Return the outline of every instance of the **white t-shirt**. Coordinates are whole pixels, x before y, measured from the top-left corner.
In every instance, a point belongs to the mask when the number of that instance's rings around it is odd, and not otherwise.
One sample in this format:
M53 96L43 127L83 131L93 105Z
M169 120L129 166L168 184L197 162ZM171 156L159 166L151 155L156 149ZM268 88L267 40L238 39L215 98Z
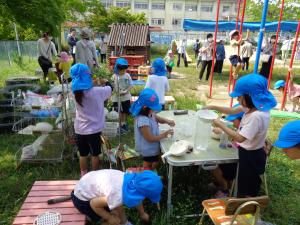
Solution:
M165 92L169 91L169 85L168 78L165 76L150 75L149 77L148 75L148 79L146 83L145 88L149 88L154 90L158 96L160 105L161 104L165 104Z
M267 111L266 112L257 110L251 113L245 113L241 121L238 133L247 139L243 143L239 143L239 145L247 150L256 150L262 148L264 145L270 121L270 113L271 112Z
M282 46L281 50L290 50L291 46L291 40L287 39L289 40L285 40L282 42Z
M112 210L122 205L122 188L123 184L124 172L118 170L106 169L94 171L88 173L82 177L76 185L74 189L74 195L81 200L85 201L89 201L94 198L101 197L106 197L108 206L110 210Z
M233 38L230 42L230 46L232 47L232 55L239 55L239 46L238 41L237 41L234 39Z
M118 102L118 76L119 78L119 87L120 91L124 91L129 89L129 88L133 86L131 76L127 73L126 73L122 75L118 75L114 74L113 76L114 84L114 92L112 96L112 101L114 102ZM130 92L127 93L123 95L120 95L120 100L121 102L130 100L131 99L131 95Z

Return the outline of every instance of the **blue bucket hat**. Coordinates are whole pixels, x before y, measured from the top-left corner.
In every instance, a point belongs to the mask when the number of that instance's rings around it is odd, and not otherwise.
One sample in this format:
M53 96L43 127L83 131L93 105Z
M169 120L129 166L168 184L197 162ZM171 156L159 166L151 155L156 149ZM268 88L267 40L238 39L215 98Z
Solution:
M83 90L87 90L93 87L92 79L90 70L88 66L83 64L74 64L70 69L70 73L72 80L72 90L73 92Z
M225 116L225 120L230 121L234 121L236 119L241 119L243 117L244 113L245 112L240 112L240 113L229 115L226 117ZM235 108L236 108L240 106L240 104L236 104L232 107Z
M277 102L275 98L272 93L268 91L267 86L267 79L259 74L256 74L252 73L254 74L249 74L244 76L237 80L237 82L233 92L229 94L231 95L230 96L234 98L248 94L251 98L255 107L259 110L262 111L268 111L273 108L277 105Z
M167 73L166 66L164 60L161 58L156 58L153 62L151 67L153 68L153 72L152 73L158 76L165 76Z
M157 95L154 90L147 88L145 88L140 94L138 99L133 103L130 109L131 114L135 117L136 116L138 115L143 107L146 106L155 111L159 111L163 108L162 107L159 103L159 99Z
M119 74L118 67L119 66L125 66L123 67L128 68L129 64L128 66L128 61L126 59L122 58L118 58L115 63L114 68L114 72L115 74Z
M123 184L122 188L123 198L123 203L128 207L134 207L140 205L145 198L151 199L150 200L154 203L158 203L160 200L163 187L162 181L158 175L151 171L147 170L140 173L125 173L124 176Z
M299 144L300 144L300 120L295 120L297 121L293 121L289 122L285 125L283 127L280 131L279 135L277 140L275 141L274 146L281 148L288 148L293 147Z
M280 88L281 87L285 87L285 81L283 80L278 80L274 85L274 89L276 89L276 90Z

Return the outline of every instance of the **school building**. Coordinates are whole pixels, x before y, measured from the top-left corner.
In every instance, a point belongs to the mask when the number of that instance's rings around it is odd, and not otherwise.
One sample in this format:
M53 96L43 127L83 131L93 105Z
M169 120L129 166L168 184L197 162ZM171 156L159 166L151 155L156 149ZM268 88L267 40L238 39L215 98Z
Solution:
M183 19L213 20L215 20L215 18L217 7L217 0L100 0L107 9L111 6L124 7L130 7L131 13L144 13L148 19L148 23L152 26L160 26L163 30L168 31L182 31ZM227 21L236 19L237 9L237 0L221 0L219 19Z

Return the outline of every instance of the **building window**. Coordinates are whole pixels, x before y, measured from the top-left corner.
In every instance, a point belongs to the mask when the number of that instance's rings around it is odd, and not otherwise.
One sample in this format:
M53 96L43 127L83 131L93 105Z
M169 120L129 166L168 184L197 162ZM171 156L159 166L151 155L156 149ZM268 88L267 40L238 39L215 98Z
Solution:
M225 13L226 12L230 12L230 6L223 6L222 12Z
M116 4L117 7L131 7L131 3L127 1L117 1Z
M155 18L151 20L151 24L154 25L160 25L160 26L164 25L165 22L163 18Z
M182 4L180 3L174 3L173 6L173 10L177 11L181 11L182 9Z
M172 23L172 25L177 27L181 26L182 19L179 19L173 18Z
M165 4L163 3L152 3L152 7L151 8L155 10L165 10Z
M185 7L185 11L196 12L197 10L197 5L195 4L186 4Z
M113 1L111 0L101 0L101 2L106 9L113 5Z
M134 5L135 9L148 9L148 3L140 2L136 2Z
M204 12L212 12L213 10L213 5L201 5L201 11Z

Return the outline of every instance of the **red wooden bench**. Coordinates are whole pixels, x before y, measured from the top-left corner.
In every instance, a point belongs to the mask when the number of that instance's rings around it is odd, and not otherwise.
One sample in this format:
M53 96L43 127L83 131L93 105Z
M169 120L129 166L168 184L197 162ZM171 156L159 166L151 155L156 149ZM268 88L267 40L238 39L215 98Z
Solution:
M51 205L47 205L47 200L51 199L70 195L77 181L73 180L69 180L65 181L36 181L24 202L19 212L13 222L13 225L32 225L35 219L39 214L49 211L60 212L62 220L61 225L83 225L86 223L86 219L85 215L81 214L74 206L71 200L64 202L58 203Z

